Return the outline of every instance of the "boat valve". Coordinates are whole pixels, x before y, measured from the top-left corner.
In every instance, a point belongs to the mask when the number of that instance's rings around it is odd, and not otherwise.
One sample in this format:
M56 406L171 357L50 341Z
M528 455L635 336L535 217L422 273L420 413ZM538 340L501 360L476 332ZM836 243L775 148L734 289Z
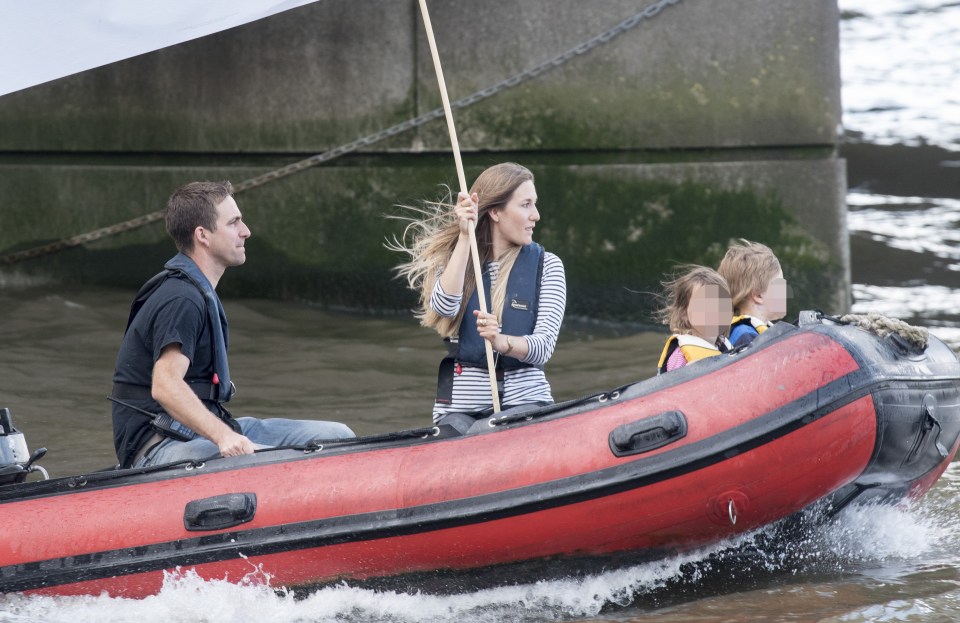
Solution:
M741 491L731 490L722 493L713 498L708 504L708 514L711 520L716 524L722 526L736 526L741 516L745 515L749 510L749 499L747 495Z

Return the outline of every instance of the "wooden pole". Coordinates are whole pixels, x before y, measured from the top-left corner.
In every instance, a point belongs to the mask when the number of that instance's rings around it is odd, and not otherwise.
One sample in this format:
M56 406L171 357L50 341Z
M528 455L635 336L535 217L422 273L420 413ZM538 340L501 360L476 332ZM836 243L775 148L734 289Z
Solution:
M454 121L431 22L425 0L419 0L420 7L425 26L428 41L438 82L457 172L461 192L469 196L469 191L466 181ZM468 229L471 253L480 309L482 313L487 313L486 300L478 249L475 232L475 222L470 220ZM494 413L499 413L500 409L493 352L491 344L488 340L484 340ZM464 321L470 320L465 317Z

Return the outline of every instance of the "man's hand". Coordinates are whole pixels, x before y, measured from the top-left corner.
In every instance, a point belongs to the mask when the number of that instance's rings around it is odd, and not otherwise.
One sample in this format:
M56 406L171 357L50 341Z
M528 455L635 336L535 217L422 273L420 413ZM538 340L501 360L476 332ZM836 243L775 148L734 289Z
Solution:
M237 456L254 453L255 447L253 443L245 436L237 433L231 429L223 438L216 441L221 455L225 457Z
M151 392L153 397L171 417L216 444L222 456L236 456L253 453L256 446L246 437L237 433L226 423L208 410L190 388L184 379L190 364L189 360L180 350L180 345L175 343L165 347L154 366Z

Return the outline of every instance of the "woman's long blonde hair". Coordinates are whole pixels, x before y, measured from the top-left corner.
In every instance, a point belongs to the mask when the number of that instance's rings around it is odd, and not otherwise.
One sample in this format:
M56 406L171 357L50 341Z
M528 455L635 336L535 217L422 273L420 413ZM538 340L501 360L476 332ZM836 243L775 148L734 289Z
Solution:
M438 276L448 262L459 236L459 223L454 212L454 194L448 189L447 197L441 202L427 202L423 208L406 207L417 214L412 217L399 217L409 221L400 240L395 239L386 245L389 249L409 254L410 260L395 268L398 276L405 278L412 289L420 292L419 308L416 315L422 325L436 330L441 336L448 337L457 334L470 297L475 289L475 280L472 259L468 264L465 272L463 297L459 313L453 318L444 317L431 310L429 304ZM507 280L521 247L513 247L500 258L493 258L493 223L489 212L503 210L517 188L526 181L534 181L534 176L529 170L519 164L508 162L489 167L477 177L469 192L478 194L479 211L475 230L481 267L490 260L499 260L500 266L496 282L491 293L491 310L501 319L506 293Z

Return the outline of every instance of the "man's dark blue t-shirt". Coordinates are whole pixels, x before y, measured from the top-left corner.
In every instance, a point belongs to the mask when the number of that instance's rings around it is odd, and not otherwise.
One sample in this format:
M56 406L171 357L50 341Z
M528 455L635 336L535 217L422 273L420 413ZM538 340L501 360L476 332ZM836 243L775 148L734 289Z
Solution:
M185 279L173 277L165 280L144 303L126 331L118 353L113 382L151 388L154 364L166 346L178 343L182 354L191 361L185 379L187 383L210 383L214 373L214 351L205 300L198 288ZM113 402L113 423L115 448L122 467L127 467L137 451L153 432L149 417ZM162 413L160 405L151 399L137 400L123 400L152 413Z

